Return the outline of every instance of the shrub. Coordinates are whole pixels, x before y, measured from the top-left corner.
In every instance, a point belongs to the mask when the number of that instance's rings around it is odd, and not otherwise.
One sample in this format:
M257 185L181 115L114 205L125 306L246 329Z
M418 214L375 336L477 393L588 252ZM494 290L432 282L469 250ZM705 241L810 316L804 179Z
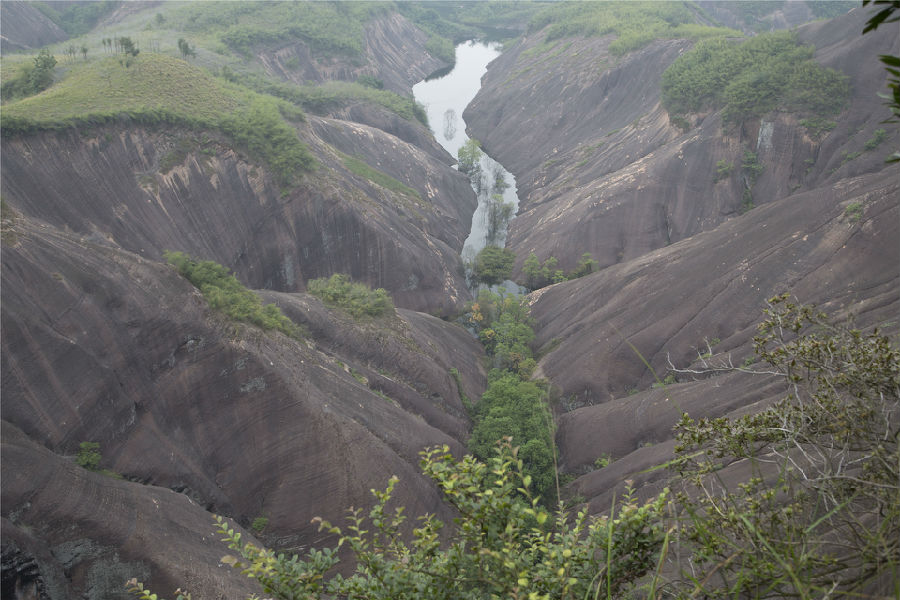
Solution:
M217 517L217 531L235 554L222 561L258 580L264 593L275 598L349 597L382 600L401 598L427 598L435 600L495 598L578 598L617 595L632 589L636 581L656 566L656 555L667 537L659 519L666 507L667 491L642 505L629 493L607 518L589 518L584 510L571 518L561 510L554 521L533 499L531 477L525 473L522 451L505 442L483 463L468 455L457 462L446 446L422 452L421 470L436 483L460 516L458 525L449 536L443 536L443 524L432 515L423 516L410 539L399 533L406 518L401 509L393 511L387 508L398 480L393 476L384 491L373 491L376 503L367 514L358 509L350 511L345 530L320 520L320 529L339 537L336 547L309 551L304 558L276 553L245 542L223 518ZM356 572L346 577L328 573L338 562L338 548L347 547L356 561ZM144 590L134 581L128 587L139 596Z
M260 533L265 530L268 525L269 519L263 516L259 516L254 519L251 524L251 528L258 533Z
M91 471L98 471L100 462L102 458L100 451L100 444L97 442L81 442L76 457L76 463L80 466Z
M873 137L866 141L864 145L864 150L869 151L874 150L886 137L886 129L880 128L873 133Z
M386 289L380 288L373 290L361 283L353 282L347 274L334 274L329 278L320 278L309 281L307 285L309 293L313 294L327 304L345 311L357 319L368 317L379 317L394 313L394 305Z
M722 108L724 121L734 123L780 108L822 116L839 112L848 100L850 92L846 77L836 71L822 67L812 59L813 47L800 45L794 33L777 32L756 36L742 43L736 43L720 38L701 41L694 48L680 56L664 71L661 84L663 104L669 113L680 114Z
M684 583L702 597L734 596L769 597L840 597L879 591L895 593L900 569L900 501L900 443L896 420L900 406L900 350L876 330L866 334L847 326L836 326L812 307L794 304L784 295L772 299L755 341L756 355L768 365L766 377L776 374L784 381L786 398L760 413L741 417L693 420L685 414L677 429L676 470L688 488L678 497L684 512L683 559L700 573L716 569L718 580L691 578ZM749 474L737 483L720 470L740 460Z
M284 121L277 101L260 96L253 101L249 107L239 110L222 120L221 129L252 156L261 158L269 166L281 185L288 186L293 183L298 175L314 170L315 159L305 144L300 141L295 130Z
M177 271L201 291L211 308L220 311L233 320L247 322L258 326L265 330L273 329L295 338L300 338L300 329L273 304L263 306L259 297L240 283L227 268L212 261L197 261L184 253L166 251L164 257Z
M716 162L716 173L714 178L714 182L717 182L721 180L726 179L730 176L732 172L734 167L734 163L723 159Z

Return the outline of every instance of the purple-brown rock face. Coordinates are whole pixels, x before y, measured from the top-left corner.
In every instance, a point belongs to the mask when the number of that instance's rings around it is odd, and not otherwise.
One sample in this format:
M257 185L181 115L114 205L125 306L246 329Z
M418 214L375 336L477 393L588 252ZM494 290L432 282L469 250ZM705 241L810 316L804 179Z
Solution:
M2 594L4 598L125 598L124 581L136 576L162 595L186 587L196 599L245 597L253 591L247 579L217 563L226 550L213 533L213 512L230 517L246 530L260 516L268 523L247 535L273 546L295 552L328 540L310 520L318 515L338 524L349 506L364 507L393 474L401 478L396 497L412 517L427 511L452 519L436 488L418 473L418 451L441 443L462 454L470 425L462 398L478 399L486 384L482 347L463 328L425 313L452 315L469 299L459 255L475 206L475 194L425 128L372 105L357 104L308 118L297 130L319 166L284 194L263 167L251 162L217 133L122 125L3 139L2 285ZM800 39L816 44L818 61L849 74L853 97L832 131L816 136L792 114L778 113L724 131L719 113L689 115L689 131L673 126L660 104L659 76L690 43L664 40L617 59L606 52L611 38L564 40L565 52L528 52L544 39L536 34L512 46L491 65L466 119L472 134L516 176L522 205L508 237L520 265L531 251L569 270L588 251L602 267L593 275L538 290L530 298L541 356L536 375L548 378L561 401L555 406L561 470L580 475L569 491L583 495L597 513L627 478L645 494L662 487L665 470L647 470L672 456L671 427L684 410L698 417L753 411L783 393L777 381L736 374L648 389L667 367L689 365L702 353L743 362L767 297L785 291L862 326L894 322L900 310L900 173L882 157L900 146L900 136L877 95L886 79L875 55L900 52L900 42L887 30L861 36L863 14L800 27ZM439 64L422 49L427 38L398 15L384 14L366 30L365 59L357 65L313 58L299 42L256 53L267 72L298 81L352 80L370 74L401 93ZM230 321L211 309L198 291L160 259L166 249L220 262L305 329L299 340ZM399 310L385 317L358 322L305 293L307 281L339 272L390 292ZM749 149L763 166L746 209L741 169L718 179L717 162L739 162ZM81 442L100 442L102 474L74 464ZM389 189L351 169L355 158L402 184ZM888 132L878 149L864 149L879 128ZM591 471L602 454L617 459L610 467Z
M570 490L587 498L598 512L610 506L610 494L628 478L648 493L662 484L666 470L643 471L668 459L672 451L672 428L684 410L699 418L750 410L785 394L778 382L738 374L648 390L656 381L644 358L661 380L670 366L687 367L701 355L709 353L738 365L753 355L752 340L767 298L785 291L842 319L852 316L859 326L885 325L895 330L900 306L900 169L883 158L900 146L898 129L882 122L890 113L876 93L883 90L886 75L876 55L900 53L896 29L860 35L867 14L857 10L844 17L799 28L800 40L816 45L818 62L848 74L853 97L830 133L815 135L793 114L777 113L724 131L719 113L688 115L691 127L686 133L672 125L660 104L659 77L689 43L665 40L616 60L605 53L610 39L565 40L566 52L528 52L544 39L533 34L491 64L481 92L465 113L470 132L516 175L521 203L507 242L522 262L532 250L542 260L555 255L563 268L572 269L584 251L593 253L601 272L534 292L531 297L538 347L546 350L537 370L558 388L558 441L562 470L581 475ZM742 204L747 182L739 171L744 151L755 152L763 169L752 188L752 210ZM717 178L718 161L737 165L729 177ZM595 460L603 455L616 459L612 466L593 472ZM890 142L865 150L880 128Z

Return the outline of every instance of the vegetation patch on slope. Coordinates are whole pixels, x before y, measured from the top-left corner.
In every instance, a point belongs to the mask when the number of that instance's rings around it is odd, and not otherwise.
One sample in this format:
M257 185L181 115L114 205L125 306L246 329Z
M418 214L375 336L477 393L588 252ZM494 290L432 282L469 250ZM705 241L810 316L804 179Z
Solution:
M391 297L385 289L381 288L373 290L362 283L352 281L348 275L342 274L334 274L329 278L314 279L308 282L308 291L328 305L344 310L356 319L378 317L394 313L394 307Z
M299 338L301 334L298 326L281 312L275 304L263 305L259 297L240 283L228 269L212 261L198 261L181 252L165 252L165 259L176 268L178 272L200 290L212 309L217 309L231 319L256 325L265 330L276 330L295 338Z
M261 95L218 79L180 59L162 54L141 53L127 68L114 57L74 64L63 79L40 94L4 106L2 122L3 134L94 125L126 119L145 124L174 124L187 127L220 129L246 150L251 157L264 162L283 185L289 185L297 176L314 168L314 159L305 144L300 141L294 129L287 121L300 122L304 115L297 107L278 99Z
M231 49L243 54L249 54L252 48L258 45L278 43L295 39L302 39L313 53L322 56L360 56L362 52L363 26L375 13L386 11L387 5L376 3L352 2L199 2L190 3L177 13L173 14L173 18L183 23L186 31L215 35Z
M546 41L573 36L597 36L613 34L618 38L609 45L609 52L617 57L630 51L639 49L657 39L689 39L696 40L709 37L740 36L740 32L726 28L702 26L696 23L695 13L682 2L580 2L552 4L533 17L529 24L529 32L536 32L546 27Z
M384 188L396 193L405 195L417 199L421 199L420 194L414 189L408 186L379 170L372 167L362 159L341 153L340 155L346 168L355 174L365 178L374 183Z
M668 67L662 78L662 98L664 106L670 113L681 114L709 109L724 108L723 119L727 122L736 122L780 108L822 117L838 113L847 101L850 92L846 77L834 70L822 67L813 60L814 48L810 45L800 45L796 35L790 32L777 32L757 36L741 43L720 39L705 40L681 56Z

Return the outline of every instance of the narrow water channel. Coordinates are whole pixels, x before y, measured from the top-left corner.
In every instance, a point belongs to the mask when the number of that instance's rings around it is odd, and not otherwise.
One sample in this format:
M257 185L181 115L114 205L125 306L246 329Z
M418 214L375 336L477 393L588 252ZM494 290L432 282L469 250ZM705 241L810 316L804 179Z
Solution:
M500 54L496 44L469 41L458 45L456 49L456 64L448 74L432 79L427 79L413 86L413 93L416 100L425 106L429 122L436 139L452 156L457 157L459 149L468 141L462 116L464 109L472 100L480 88L481 78L486 72L488 63ZM512 205L512 216L518 210L518 198L514 177L489 156L483 154L481 160L481 175L479 180L473 181L473 188L478 196L478 206L473 216L471 230L463 248L462 257L465 262L471 262L477 253L489 243L504 247L507 230L506 224L491 236L489 210L493 194L500 191L503 203ZM506 187L496 185L497 180L505 182ZM511 286L506 290L513 291Z

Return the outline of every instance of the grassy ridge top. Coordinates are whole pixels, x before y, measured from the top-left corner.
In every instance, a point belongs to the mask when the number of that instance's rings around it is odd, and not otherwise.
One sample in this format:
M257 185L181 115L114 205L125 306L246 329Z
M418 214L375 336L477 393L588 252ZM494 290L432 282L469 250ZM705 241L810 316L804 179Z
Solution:
M61 81L37 95L6 104L0 117L4 134L35 130L98 124L125 117L147 124L167 123L200 128L215 128L226 134L253 159L265 163L283 187L291 185L299 175L314 168L315 162L306 145L300 141L294 128L288 121L299 122L305 120L302 111L287 101L260 94L212 76L207 72L183 60L159 53L142 53L127 68L114 57L72 64Z
M249 53L253 45L273 43L295 38L303 39L316 54L327 55L359 56L362 52L363 27L373 15L388 9L388 4L369 2L194 2L187 5L172 16L183 24L184 30L190 32L201 32L215 35L230 48L241 53Z
M146 111L163 110L203 123L214 124L223 116L250 102L247 93L211 76L206 72L180 59L162 54L140 54L132 67L125 68L113 57L72 65L62 80L40 94L4 106L5 116L24 118L38 126L62 124L74 118L82 118L92 115L108 115Z
M640 48L657 39L697 39L722 36L743 36L739 31L721 27L710 27L697 24L697 17L694 11L682 2L577 2L553 4L533 17L529 24L529 31L534 32L546 28L546 41L573 36L596 36L613 34L618 37L609 47L610 54L621 55Z

